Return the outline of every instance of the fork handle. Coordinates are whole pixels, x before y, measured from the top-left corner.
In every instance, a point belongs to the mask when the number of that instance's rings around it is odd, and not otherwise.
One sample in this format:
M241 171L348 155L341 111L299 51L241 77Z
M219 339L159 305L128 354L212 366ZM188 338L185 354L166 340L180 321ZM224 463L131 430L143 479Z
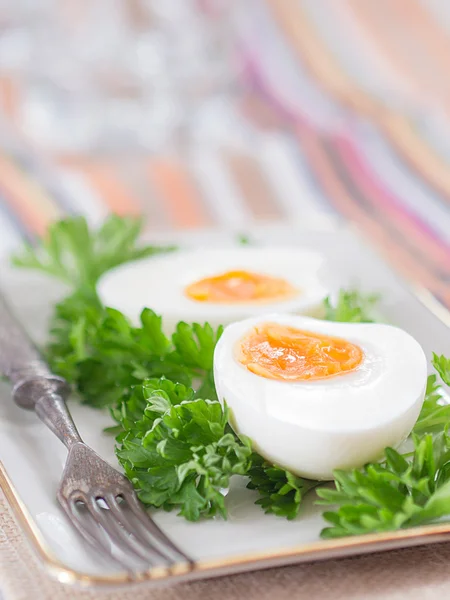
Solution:
M0 373L4 374L14 385L12 395L16 404L27 409L34 409L39 418L69 448L75 443L82 441L64 401L70 390L68 383L62 378L52 374L48 366L42 359L39 352L16 319L0 293Z
M53 392L48 392L39 398L34 407L35 412L39 418L64 444L69 450L74 443L84 443L74 423L70 413L62 396Z
M30 377L47 376L51 375L49 368L44 362L39 352L15 317L12 311L0 293L0 371L15 384L22 380Z

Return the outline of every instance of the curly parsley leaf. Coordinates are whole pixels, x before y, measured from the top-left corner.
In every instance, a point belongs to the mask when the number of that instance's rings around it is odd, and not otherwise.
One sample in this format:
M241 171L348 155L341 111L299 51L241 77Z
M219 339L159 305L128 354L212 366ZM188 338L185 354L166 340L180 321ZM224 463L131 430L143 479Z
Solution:
M334 303L329 295L324 301L325 315L325 320L341 322L357 323L368 322L374 322L375 318L375 312L376 306L379 301L379 295L375 294L365 294L355 290L350 290L340 289L336 300Z
M213 373L213 359L215 346L223 331L223 327L219 326L215 331L208 322L202 325L197 323L189 324L180 321L177 326L176 330L172 336L174 351L171 355L171 360L190 369L193 375L193 381L197 377L198 387L197 396L206 398L217 398L214 382Z
M432 363L434 367L438 373L442 381L448 386L450 386L450 358L445 357L444 355L438 356L437 354L433 353Z
M336 510L324 513L324 517L332 526L322 530L322 537L328 538L373 532L391 530L429 523L450 515L450 437L447 432L450 425L450 405L445 402L436 374L431 374L428 378L424 403L412 434L413 452L403 455L391 448L386 448L384 462L366 465L363 469L347 472L335 471L335 489L320 489L317 493L321 499L320 504L338 505ZM433 354L433 364L445 385L450 381L450 359Z
M213 355L215 346L223 331L222 325L216 331L207 323L201 325L197 323L191 324L180 322L177 326L172 338L175 349L174 357L180 364L184 364L193 369L198 369L207 371L213 369Z
M420 435L424 433L437 433L442 432L446 425L450 423L450 405L443 398L441 386L438 381L435 373L428 376L425 398L420 414L413 430L415 434Z
M39 270L59 279L72 287L75 291L56 306L50 329L50 340L46 352L47 360L54 371L74 384L84 402L97 407L112 406L135 385L148 378L164 376L187 385L195 383L203 397L216 398L212 372L213 350L223 328L214 331L209 325L179 323L172 338L168 338L163 330L161 317L148 308L141 313L140 326L134 327L120 311L103 307L96 293L95 286L100 276L108 270L126 262L169 251L175 248L140 245L137 240L143 226L140 219L113 215L97 230L90 230L84 217L73 217L54 223L37 249L27 247L23 253L12 259L15 265Z
M443 431L446 426L450 423L450 405L444 397L444 391L435 373L428 376L426 392L424 402L418 419L414 427L414 433L418 434L427 433L438 433ZM443 355L439 356L433 352L432 363L439 375L442 382L448 386L450 382L450 359Z
M212 372L214 347L221 330L214 331L209 324L197 325L179 324L183 337L175 333L172 339L165 335L161 317L149 309L144 309L141 315L139 327L134 327L124 315L115 309L86 306L80 317L76 303L73 298L57 307L57 317L48 351L48 359L55 372L64 376L75 385L81 396L82 401L96 407L113 406L123 397L128 395L133 387L146 379L164 377L191 386L194 382L203 396L206 391L209 398L216 399Z
M193 390L165 379L147 381L135 388L131 397L123 402L113 415L120 420L123 431L118 437L117 455L127 475L134 485L142 502L149 505L170 510L175 508L188 520L195 521L202 517L212 517L218 514L227 517L222 489L229 487L230 477L235 474L244 475L249 469L251 452L250 443L246 438L239 439L228 430L228 410L215 400L195 399Z
M243 233L240 233L236 235L236 241L239 245L246 246L254 244L252 240L247 234Z
M413 436L414 450L409 460L392 448L385 449L385 462L367 465L364 469L347 472L335 471L335 490L322 488L316 491L321 499L320 504L339 506L336 510L324 513L324 518L332 525L321 532L322 537L329 538L399 529L432 522L450 514L450 439L446 430L434 438L431 433L421 437Z
M120 360L119 353L124 359L129 357L130 353L118 351L114 353L112 348L101 347L105 340L106 328L117 329L116 339L117 343L126 341L127 324L123 325L121 333L118 325L119 317L114 318L101 304L96 293L95 286L100 276L110 269L123 263L174 249L170 247L158 247L138 244L138 238L142 229L142 219L111 215L98 230L89 229L85 218L80 216L64 219L51 225L46 236L37 248L29 246L12 260L16 266L38 270L58 279L72 288L74 292L56 305L50 328L50 341L46 350L46 357L54 371L76 385L79 391L86 392L85 401L96 406L111 404L120 394L120 384L128 385L129 373L134 369L129 365L124 365ZM106 368L106 355L112 358L110 365ZM112 371L116 366L118 370L115 377ZM154 347L148 353L155 354ZM107 339L108 344L114 340Z
M47 359L54 372L64 377L70 382L76 381L78 374L77 368L79 363L89 357L90 353L91 340L95 339L98 326L104 314L104 310L95 292L88 288L84 288L67 297L56 305L50 325L50 338L45 353Z
M180 404L184 401L189 401L193 399L195 395L194 390L180 383L176 383L164 377L160 378L154 378L145 380L142 384L134 387L131 394L126 397L122 397L117 405L111 409L111 413L114 419L120 424L123 431L127 432L133 429L135 430L140 429L145 433L152 425L153 421L159 413L163 413L172 405ZM145 410L148 409L149 403L153 408L153 412L145 414Z
M85 287L93 287L103 273L121 264L156 254L173 250L173 246L163 247L137 244L142 230L143 221L134 217L122 217L112 214L97 231L90 229L85 218L81 216L72 217L53 223L49 228L46 236L37 248L28 246L12 259L15 266L39 270L60 280L74 289Z
M285 517L290 520L295 518L299 512L303 498L311 490L318 486L320 482L299 477L284 469L274 465L267 461L257 454L253 452L251 460L252 465L247 473L250 479L247 487L258 492L260 497L255 503L261 506L265 513L270 513L280 516Z

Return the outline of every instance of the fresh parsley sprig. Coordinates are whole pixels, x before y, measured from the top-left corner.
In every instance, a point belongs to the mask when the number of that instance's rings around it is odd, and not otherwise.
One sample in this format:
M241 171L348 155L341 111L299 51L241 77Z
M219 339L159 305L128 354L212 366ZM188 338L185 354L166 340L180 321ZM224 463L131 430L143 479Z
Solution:
M195 383L204 397L216 398L212 374L213 350L223 328L213 329L208 325L179 323L171 339L163 331L162 318L149 309L142 311L140 326L134 327L121 312L103 307L96 293L96 284L100 276L112 268L126 262L173 250L173 246L159 247L139 244L138 237L143 226L140 219L113 215L97 230L90 229L83 217L68 218L50 226L47 236L37 248L28 247L12 260L16 266L35 269L57 278L72 287L72 293L57 305L50 325L50 339L46 352L47 359L54 372L66 378L77 389L83 402L96 407L113 406L123 396L129 394L132 387L147 378L164 376L187 385Z
M432 522L450 513L450 440L446 430L433 439L432 433L421 437L413 436L414 450L411 459L407 459L394 449L386 447L384 463L367 465L364 469L347 472L335 471L335 490L323 488L316 491L321 500L317 503L328 505L339 505L337 510L325 512L323 516L332 525L321 532L322 538L330 538L399 529Z
M450 423L450 405L444 399L442 395L442 389L441 385L438 381L436 374L432 374L428 376L425 398L420 414L413 430L416 435L420 435L426 433L438 433L442 432L446 425Z
M336 510L325 512L323 516L332 525L321 532L322 537L329 538L391 530L429 523L450 515L450 437L447 432L450 425L450 405L444 403L436 374L428 376L426 395L423 406L412 435L413 451L403 455L393 448L386 448L384 461L367 465L362 469L357 469L347 472L338 470L334 472L335 489L317 489L320 504L338 506ZM447 386L450 381L450 359L433 354L433 364Z
M249 440L244 437L238 438L230 431L228 423L228 409L215 400L194 399L194 390L163 378L159 380L149 380L134 388L132 396L121 404L113 413L123 429L118 438L117 455L128 477L137 489L139 497L145 504L170 510L174 508L188 520L196 521L201 517L212 517L219 514L226 518L225 498L221 490L228 487L231 475L245 475L250 465L251 448Z
M139 239L144 223L140 218L111 215L105 221L102 226L95 230L89 227L85 218L81 216L72 217L50 224L47 234L38 247L26 246L22 253L13 257L12 261L15 266L34 269L54 277L76 290L87 287L93 288L101 275L111 269L121 264L160 253L174 250L173 246L140 245Z
M48 349L48 358L53 370L75 385L83 402L96 407L108 406L113 407L123 397L128 395L134 386L140 384L144 379L164 376L169 379L190 386L195 382L202 395L206 393L210 399L217 399L212 376L214 348L223 328L214 331L209 325L179 323L171 339L165 335L161 317L149 309L144 309L140 318L140 326L134 327L124 315L115 309L105 308L98 310L87 305L81 317L75 304L73 316L70 310L73 298L70 303L66 302L57 308L57 326L53 327L51 342Z
M339 289L335 303L329 295L324 301L324 306L325 312L324 319L329 321L355 323L368 322L374 322L375 318L376 308L380 298L378 294L365 294L356 290Z
M442 381L448 386L450 386L450 358L448 358L443 355L439 356L433 352L432 363L434 367L438 373Z
M250 480L247 486L250 489L258 491L260 498L255 502L263 509L266 514L273 514L284 517L290 520L294 519L299 513L302 501L305 495L311 490L318 486L320 482L303 478L295 475L289 471L273 464L263 459L260 455L253 453L251 459L251 466L247 474Z

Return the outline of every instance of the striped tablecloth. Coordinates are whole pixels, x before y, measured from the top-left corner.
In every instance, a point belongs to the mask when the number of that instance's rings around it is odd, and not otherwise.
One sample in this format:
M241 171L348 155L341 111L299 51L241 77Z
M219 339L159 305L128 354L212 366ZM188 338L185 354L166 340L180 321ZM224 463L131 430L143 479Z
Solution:
M84 212L93 221L99 221L108 211L145 214L149 229L194 228L214 225L244 230L256 222L280 220L312 220L324 212L340 214L357 223L405 273L428 288L447 307L450 303L450 142L448 66L450 62L450 7L447 0L323 0L249 0L238 22L237 44L244 75L240 93L218 101L207 118L216 120L216 126L196 136L182 150L166 155L136 157L48 156L43 170L35 153L3 144L4 152L0 157L0 243L5 251L16 244L20 236L30 239L43 234L48 223L66 213ZM6 76L0 80L1 104L10 124L20 132L20 92Z

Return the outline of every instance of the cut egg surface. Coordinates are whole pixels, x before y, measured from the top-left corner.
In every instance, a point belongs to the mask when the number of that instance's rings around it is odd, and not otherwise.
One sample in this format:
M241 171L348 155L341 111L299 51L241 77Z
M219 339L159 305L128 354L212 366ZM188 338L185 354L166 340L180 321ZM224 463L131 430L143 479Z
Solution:
M102 302L107 306L118 309L136 323L143 308L149 307L162 316L166 331L171 332L179 321L209 323L213 326L224 325L253 316L269 312L282 312L315 315L320 311L323 298L331 292L324 283L325 259L317 252L295 247L274 248L250 247L180 251L125 264L105 274L99 281L98 290Z
M328 322L303 316L273 314L243 320L228 326L216 346L214 358L214 376L219 399L230 407L232 425L236 432L250 437L255 450L268 460L306 478L324 480L333 479L333 470L356 468L381 457L386 446L397 447L410 433L419 414L424 399L427 377L427 360L419 343L405 331L391 325Z

